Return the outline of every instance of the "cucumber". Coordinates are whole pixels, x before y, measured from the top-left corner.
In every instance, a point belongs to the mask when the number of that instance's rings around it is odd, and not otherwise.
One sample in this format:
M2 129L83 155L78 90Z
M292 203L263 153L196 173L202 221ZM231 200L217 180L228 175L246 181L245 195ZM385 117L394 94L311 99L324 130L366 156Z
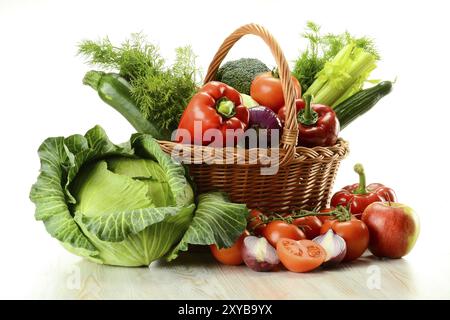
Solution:
M383 81L370 88L362 90L353 95L342 102L333 108L340 123L341 130L343 129L357 118L368 111L383 97L390 93L392 89L392 81Z
M145 118L142 115L138 107L135 103L131 95L131 88L126 79L115 73L107 73L92 70L86 73L85 77L83 79L83 83L90 86L97 91L101 99L124 116L133 127L140 133L148 133L156 139L165 140L170 139L170 133L167 131L162 132L155 126Z

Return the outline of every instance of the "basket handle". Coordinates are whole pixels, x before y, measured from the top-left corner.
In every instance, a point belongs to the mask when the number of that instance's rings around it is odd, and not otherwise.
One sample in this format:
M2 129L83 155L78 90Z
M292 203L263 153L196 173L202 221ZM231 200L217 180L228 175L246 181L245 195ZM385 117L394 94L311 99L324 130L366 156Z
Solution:
M295 148L297 143L298 131L295 102L296 94L291 78L291 73L286 59L278 43L272 35L262 26L255 24L247 24L237 29L224 40L210 63L204 82L205 83L213 80L222 61L236 42L245 35L251 34L261 37L270 49L278 67L286 108L286 112L285 125L283 129L283 133L281 139L281 147L286 151L280 161L280 166L284 165L292 160L295 154Z

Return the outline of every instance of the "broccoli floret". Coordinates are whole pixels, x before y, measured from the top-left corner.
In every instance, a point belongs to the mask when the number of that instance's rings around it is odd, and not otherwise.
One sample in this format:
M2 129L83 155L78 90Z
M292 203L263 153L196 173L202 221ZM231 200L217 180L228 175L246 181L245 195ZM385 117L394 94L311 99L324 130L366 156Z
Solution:
M265 72L270 71L268 67L264 63L257 59L251 58L240 58L242 59L227 62L222 66L219 69L216 74L216 80L227 84L239 91L241 93L250 94L250 86L253 79L259 74Z

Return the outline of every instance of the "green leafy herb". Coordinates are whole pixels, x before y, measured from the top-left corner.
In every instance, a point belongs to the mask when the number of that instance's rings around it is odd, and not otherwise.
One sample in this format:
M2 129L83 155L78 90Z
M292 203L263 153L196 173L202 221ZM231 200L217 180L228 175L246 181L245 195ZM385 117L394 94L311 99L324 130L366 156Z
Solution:
M130 83L132 97L136 101L143 116L163 130L172 130L176 129L185 107L197 89L197 79L199 75L199 71L196 66L196 57L190 46L176 48L176 58L174 64L169 66L160 54L157 46L148 42L146 38L140 33L135 33L118 47L114 46L107 37L98 41L84 40L79 46L79 53L87 58L89 63L110 71L116 71Z
M295 62L295 65L293 71L294 76L299 80L302 86L302 92L306 92L316 78L318 73L324 68L325 63L333 59L343 48L351 43L354 43L355 47L363 49L374 56L376 60L379 60L379 56L372 39L365 37L358 38L353 36L348 32L337 34L327 33L329 34L321 34L320 30L320 26L310 21L307 24L305 32L302 34L303 38L307 39L309 43L307 49L303 51Z

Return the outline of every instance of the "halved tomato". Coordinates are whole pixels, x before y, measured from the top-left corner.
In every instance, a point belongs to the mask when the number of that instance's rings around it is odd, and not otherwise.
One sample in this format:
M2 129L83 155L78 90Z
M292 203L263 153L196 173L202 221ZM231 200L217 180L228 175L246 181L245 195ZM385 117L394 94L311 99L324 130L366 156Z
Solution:
M321 265L326 259L326 252L320 245L310 240L300 240L296 241L291 239L283 238L278 241L277 247L277 251L279 258L282 263L289 271L296 272L307 272L315 269Z

